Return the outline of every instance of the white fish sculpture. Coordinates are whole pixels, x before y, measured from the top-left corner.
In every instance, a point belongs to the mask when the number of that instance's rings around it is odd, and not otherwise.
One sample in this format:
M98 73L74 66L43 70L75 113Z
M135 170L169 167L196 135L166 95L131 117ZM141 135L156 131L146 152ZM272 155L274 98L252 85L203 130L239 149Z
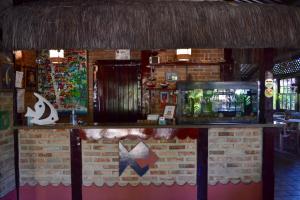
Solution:
M24 117L28 117L32 118L30 121L30 123L40 125L46 125L55 124L55 122L59 120L57 111L49 101L42 96L37 93L34 93L34 94L38 99L38 100L34 106L34 111L29 107L27 107L27 112ZM46 104L50 109L50 113L48 117L41 119L41 118L44 114L46 110Z

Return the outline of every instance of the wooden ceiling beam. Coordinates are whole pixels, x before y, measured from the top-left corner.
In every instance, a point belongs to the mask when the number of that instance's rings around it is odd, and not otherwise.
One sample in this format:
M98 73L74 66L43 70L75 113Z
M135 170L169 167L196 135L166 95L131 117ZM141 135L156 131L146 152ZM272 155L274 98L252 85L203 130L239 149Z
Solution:
M40 0L11 0L9 1L13 1L13 5L15 6L20 4L28 2L38 1Z

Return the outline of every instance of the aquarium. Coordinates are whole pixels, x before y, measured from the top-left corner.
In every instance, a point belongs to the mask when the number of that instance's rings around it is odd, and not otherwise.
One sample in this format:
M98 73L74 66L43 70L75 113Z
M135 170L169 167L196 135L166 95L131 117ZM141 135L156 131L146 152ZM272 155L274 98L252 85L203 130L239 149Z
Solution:
M178 97L177 116L177 120L179 124L193 124L216 123L256 123L258 120L258 108L259 104L258 83L254 82L187 82L183 81L181 82L177 82Z

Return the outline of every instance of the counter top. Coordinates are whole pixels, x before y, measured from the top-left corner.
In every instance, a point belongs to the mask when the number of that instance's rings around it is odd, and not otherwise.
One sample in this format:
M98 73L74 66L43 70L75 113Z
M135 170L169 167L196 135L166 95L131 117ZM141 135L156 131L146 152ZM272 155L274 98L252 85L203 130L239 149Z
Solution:
M17 129L109 129L107 128L113 129L138 128L136 129L143 128L170 128L174 129L185 128L222 128L226 127L231 128L241 128L246 127L261 128L284 127L284 124L213 124L191 125L159 125L153 124L155 125L147 124L139 124L135 123L129 124L124 124L120 123L114 124L105 124L95 125L91 124L85 125L74 125L61 123L61 124L50 125L38 126L40 125L26 126L15 126L12 128Z

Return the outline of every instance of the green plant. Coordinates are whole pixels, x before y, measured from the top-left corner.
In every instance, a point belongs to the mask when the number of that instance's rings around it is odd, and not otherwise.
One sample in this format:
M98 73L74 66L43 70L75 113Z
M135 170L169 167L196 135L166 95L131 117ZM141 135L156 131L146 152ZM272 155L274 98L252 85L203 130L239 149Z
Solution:
M188 94L188 106L189 104L188 108L190 109L191 116L192 115L194 116L195 114L200 112L201 108L201 106L200 101L203 96L203 90L201 89L194 89L196 90L189 91Z

